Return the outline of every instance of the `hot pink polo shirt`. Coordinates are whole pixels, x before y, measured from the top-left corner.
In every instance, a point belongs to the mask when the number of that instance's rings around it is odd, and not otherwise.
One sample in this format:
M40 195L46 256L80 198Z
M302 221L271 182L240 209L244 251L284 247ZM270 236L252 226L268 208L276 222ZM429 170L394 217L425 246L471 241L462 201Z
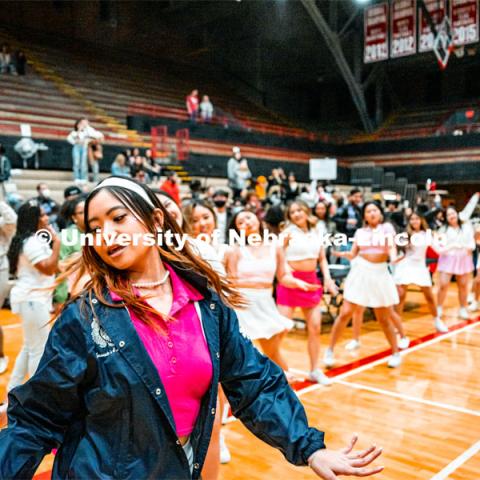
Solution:
M188 436L193 431L200 409L202 399L210 387L212 378L212 363L208 347L194 302L204 298L201 294L178 276L170 266L165 264L169 272L172 286L173 301L169 316L175 320L165 321L158 315L152 315L153 319L163 325L163 331L156 330L142 321L129 309L131 320L150 357L158 372L165 389L173 415L178 436ZM112 300L122 300L119 296L111 292Z

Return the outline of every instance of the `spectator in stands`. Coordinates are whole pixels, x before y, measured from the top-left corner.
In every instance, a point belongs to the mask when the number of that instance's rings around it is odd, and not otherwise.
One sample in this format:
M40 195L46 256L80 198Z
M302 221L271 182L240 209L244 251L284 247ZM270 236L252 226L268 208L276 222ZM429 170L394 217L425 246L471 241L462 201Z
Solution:
M233 147L232 151L233 153L232 157L228 160L227 167L228 187L232 189L234 201L240 197L243 188L241 179L239 174L240 162L242 158L241 152L239 147Z
M360 204L361 206L363 199L361 190L357 188L353 188L350 192L348 202L338 210L333 219L337 227L338 232L346 235L348 239L353 239L356 231L362 227L362 217ZM351 250L352 246L352 241L348 241L340 246L340 252L347 252ZM349 262L346 258L341 258L340 262L348 266Z
M285 184L285 177L282 169L278 168L273 168L268 180L269 185L268 196L270 196L272 191L279 191L282 199L284 198Z
M131 177L131 171L130 167L127 163L127 159L125 154L121 153L116 156L114 161L111 166L111 171L112 175L127 177Z
M217 228L219 231L218 241L221 243L225 243L227 238L227 229L231 219L231 213L229 208L228 203L229 196L227 191L220 189L215 191L213 198L214 209L216 217Z
M268 181L266 177L262 175L257 177L255 185L255 193L257 194L261 201L265 201L267 199Z
M26 67L27 61L25 53L21 50L19 50L16 55L16 70L18 75L24 76L26 73Z
M2 308L6 298L7 298L10 290L8 281L9 279L9 266L7 254L11 241L15 233L17 219L17 215L13 209L4 201L0 201L0 308ZM0 325L0 375L6 371L8 366L8 358L4 352L3 332Z
M188 114L191 122L196 123L198 115L199 109L199 105L198 90L194 89L186 98L186 105Z
M324 200L320 200L315 206L313 210L314 215L318 219L317 223L315 227L319 235L334 234L336 229L335 223L330 219L329 210L329 204Z
M161 184L160 189L168 193L180 207L181 204L180 193L179 182L179 178L176 173L172 171L168 171L166 174L166 180Z
M9 159L6 155L6 151L3 145L0 143L0 173L1 193L4 199L7 195L7 191L6 193L4 182L8 182L11 176L11 164Z
M68 202L77 198L84 193L78 186L74 185L67 187L64 191L64 201L60 208L56 223L59 231L63 230L69 225L71 213L69 209L70 203Z
M104 135L89 125L88 119L82 118L75 122L74 128L67 138L68 142L73 145L72 152L73 168L74 178L75 182L86 183L88 174L88 145L93 140L103 140Z
M403 213L399 208L399 202L396 200L390 200L385 202L386 209L385 214L385 221L391 223L394 227L397 232L399 232L406 228L405 217Z
M39 183L36 188L38 195L35 200L37 201L40 207L43 211L49 218L49 222L53 227L59 229L56 223L59 210L59 206L51 197L51 192L46 183Z
M205 123L207 123L211 122L213 115L214 110L213 105L210 100L208 95L203 95L202 100L200 104L200 115L202 119Z
M162 169L161 167L156 161L152 154L152 150L148 148L145 152L145 156L146 162L150 170L149 169L149 174L151 178L154 182L159 180L161 175Z
M0 54L0 73L10 73L17 76L17 73L14 60L11 53L10 48L8 44L3 44Z
M300 185L297 183L295 175L293 172L290 172L288 176L288 180L285 186L285 199L287 202L296 199L300 194Z

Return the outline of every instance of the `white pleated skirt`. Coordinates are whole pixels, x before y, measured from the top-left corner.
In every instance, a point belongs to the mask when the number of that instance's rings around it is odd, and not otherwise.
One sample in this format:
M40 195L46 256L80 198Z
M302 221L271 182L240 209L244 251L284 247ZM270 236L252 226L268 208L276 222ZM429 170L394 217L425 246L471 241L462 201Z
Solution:
M399 303L399 298L396 286L393 277L389 271L387 263L371 263L358 255L351 263L351 269L345 281L344 290L344 299L352 303L366 307L375 308L384 307L388 307Z
M268 339L279 333L290 330L295 325L292 321L280 314L272 296L272 289L262 289L240 288L239 290L244 297L249 303L248 307L244 309L238 309L236 312L240 325L240 329L252 340L261 339Z
M424 259L415 260L407 257L395 265L394 274L394 280L397 285L416 285L422 287L431 287L432 285L431 276Z

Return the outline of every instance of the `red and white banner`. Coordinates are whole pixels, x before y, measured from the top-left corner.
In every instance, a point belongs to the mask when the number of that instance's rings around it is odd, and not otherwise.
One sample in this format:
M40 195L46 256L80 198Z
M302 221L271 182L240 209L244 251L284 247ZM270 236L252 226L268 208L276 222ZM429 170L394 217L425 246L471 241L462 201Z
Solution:
M419 10L419 52L427 52L433 50L434 42L434 35L424 14L421 8ZM446 13L446 0L424 0L425 5L432 19L433 23L437 26L441 23Z
M457 46L474 43L479 41L479 4L478 0L450 0L450 14L454 46Z
M417 7L416 0L393 0L391 5L390 22L390 37L391 41L390 58L396 58L411 55L416 53L416 15Z
M388 3L381 3L364 9L364 63L372 63L388 59Z

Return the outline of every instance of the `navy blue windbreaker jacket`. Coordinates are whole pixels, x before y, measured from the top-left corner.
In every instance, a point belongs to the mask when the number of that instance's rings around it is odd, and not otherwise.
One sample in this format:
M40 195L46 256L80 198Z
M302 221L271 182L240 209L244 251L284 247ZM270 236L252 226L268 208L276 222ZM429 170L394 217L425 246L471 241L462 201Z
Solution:
M127 309L106 306L93 296L68 305L53 327L37 372L27 383L10 391L8 414L9 426L0 432L0 480L32 478L44 456L57 447L52 479L156 479L161 480L198 479L208 448L215 414L218 385L220 381L235 415L260 439L281 450L288 461L296 465L306 465L308 457L315 451L325 447L322 432L309 427L303 407L289 386L281 369L259 352L250 341L240 333L236 314L203 284L203 290L185 272L177 272L203 293L205 298L199 302L201 317L213 365L213 377L211 387L203 399L198 419L191 437L194 454L193 476L177 436L173 417L161 380L130 319Z

